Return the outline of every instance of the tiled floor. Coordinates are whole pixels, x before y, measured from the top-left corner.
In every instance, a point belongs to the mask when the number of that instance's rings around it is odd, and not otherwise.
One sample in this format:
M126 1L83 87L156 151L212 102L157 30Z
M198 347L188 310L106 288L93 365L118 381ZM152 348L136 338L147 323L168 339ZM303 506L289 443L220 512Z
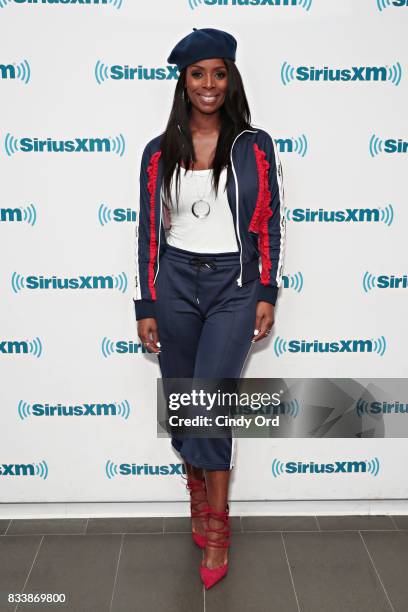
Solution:
M203 591L198 571L202 552L192 542L189 532L190 524L187 518L145 518L38 520L0 520L0 611L24 610L68 610L74 612L401 612L408 612L408 516L371 516L233 517L233 531L229 573L223 581L207 592ZM66 593L67 603L49 604L32 603L8 604L7 593Z

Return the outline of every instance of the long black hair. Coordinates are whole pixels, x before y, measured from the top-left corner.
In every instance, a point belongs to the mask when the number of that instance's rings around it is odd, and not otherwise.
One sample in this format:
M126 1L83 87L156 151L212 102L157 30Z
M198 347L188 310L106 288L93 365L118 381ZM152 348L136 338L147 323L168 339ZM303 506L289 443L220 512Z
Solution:
M176 167L176 195L177 207L179 200L180 162L182 162L186 172L196 161L189 121L191 113L191 103L185 95L187 67L180 71L179 77L175 90L172 108L166 128L161 137L160 145L163 168L163 180L162 187L166 207L172 202L171 193L171 183L174 171ZM230 150L235 137L243 130L252 128L250 111L241 75L234 61L224 58L228 76L228 84L224 103L220 109L220 118L221 126L214 158L212 183L215 195L219 194L218 190L220 175L223 168L227 166L228 178L231 171L230 164Z

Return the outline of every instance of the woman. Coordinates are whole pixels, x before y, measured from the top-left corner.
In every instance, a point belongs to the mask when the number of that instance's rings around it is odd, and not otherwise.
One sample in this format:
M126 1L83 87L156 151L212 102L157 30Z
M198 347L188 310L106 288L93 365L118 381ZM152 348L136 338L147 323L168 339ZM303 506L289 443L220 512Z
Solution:
M177 44L168 59L168 63L177 64L180 73L166 130L148 143L143 152L140 176L140 208L137 233L135 306L139 337L149 352L157 353L163 378L239 378L251 346L268 335L274 322L274 307L281 282L285 228L281 167L274 142L268 133L251 126L249 108L241 77L235 64L236 39L220 29L195 29ZM229 543L228 490L230 472L234 464L235 447L233 438L187 438L182 440L172 437L172 443L185 462L187 486L190 491L193 539L205 551L199 573L207 589L228 573L227 552Z

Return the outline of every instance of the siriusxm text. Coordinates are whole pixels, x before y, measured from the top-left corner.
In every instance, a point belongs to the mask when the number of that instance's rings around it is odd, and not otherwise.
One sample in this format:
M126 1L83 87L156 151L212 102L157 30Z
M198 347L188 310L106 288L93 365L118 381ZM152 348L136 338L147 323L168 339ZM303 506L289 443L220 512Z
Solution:
M48 277L31 275L26 277L25 282L25 288L30 289L111 289L115 288L115 279L112 275L100 276L83 276L67 278L60 278L56 276Z
M381 212L379 209L359 208L350 208L335 210L326 210L322 208L317 209L303 208L296 208L291 211L291 220L295 222L344 222L348 223L353 222L381 222Z
M298 0L204 0L204 5L208 5L229 6L227 5L236 6L294 6L298 6Z
M86 152L111 152L113 149L113 145L109 138L77 138L69 140L57 140L50 138L42 140L35 138L26 137L19 140L19 151L24 152L52 152L56 153L73 152L77 153Z
M291 339L293 340L288 341L288 351L294 353L341 353L345 352L349 353L362 352L375 352L375 346L373 341L369 339L364 340L362 339L341 339L337 341L323 341L315 340L311 341Z
M393 275L379 275L376 280L376 286L379 288L408 288L408 276L406 275L398 277Z
M110 67L110 79L115 80L177 80L179 77L178 67L174 66L161 67L155 68L156 67L147 68L141 65L135 67L131 67L127 65L115 65Z
M185 473L184 466L183 464L155 465L150 465L146 463L142 465L131 464L127 463L123 463L119 465L119 473L122 475L178 475Z
M369 412L373 414L397 414L408 413L408 403L402 403L397 401L395 402L371 402L369 406Z
M389 81L389 73L386 66L353 66L349 68L330 68L326 66L322 68L317 68L313 66L299 66L295 69L294 78L299 81L309 81L313 82L326 81L348 81L352 82L361 81Z
M64 404L51 405L47 403L33 403L31 412L32 416L40 417L67 416L116 416L119 412L119 408L117 404L113 403L105 403L91 404L87 403L75 405L62 405Z
M299 473L303 474L308 473L338 473L367 472L367 465L365 461L338 461L327 463L316 463L313 461L309 462L310 463L290 461L285 464L285 471L289 474Z

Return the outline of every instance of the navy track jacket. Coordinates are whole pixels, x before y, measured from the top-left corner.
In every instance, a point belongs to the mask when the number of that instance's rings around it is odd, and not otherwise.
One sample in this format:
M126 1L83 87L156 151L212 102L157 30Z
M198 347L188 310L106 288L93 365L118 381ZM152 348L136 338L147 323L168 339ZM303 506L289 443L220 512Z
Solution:
M243 130L236 136L230 151L231 171L227 183L227 195L233 218L240 256L240 273L236 280L238 287L255 278L259 278L258 300L275 304L281 284L286 226L284 214L284 195L282 169L275 143L269 134L261 129ZM161 136L157 136L146 145L142 157L140 173L140 203L138 219L136 226L134 303L137 320L155 316L155 282L159 267L160 257L166 245L163 206L161 200L162 167L160 145Z

